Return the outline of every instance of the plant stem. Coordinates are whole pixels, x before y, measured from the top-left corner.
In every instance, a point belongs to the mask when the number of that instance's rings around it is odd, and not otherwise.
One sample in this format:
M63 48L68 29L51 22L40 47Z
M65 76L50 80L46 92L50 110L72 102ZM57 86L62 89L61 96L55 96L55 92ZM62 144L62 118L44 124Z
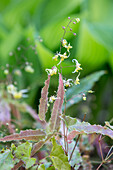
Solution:
M98 166L99 167L95 170L100 170L98 169L102 166L103 162Z
M70 156L69 162L70 161L73 155L75 149L77 145L78 141L80 137L80 134L79 134L76 141L75 145ZM84 114L83 122L85 120L86 114Z

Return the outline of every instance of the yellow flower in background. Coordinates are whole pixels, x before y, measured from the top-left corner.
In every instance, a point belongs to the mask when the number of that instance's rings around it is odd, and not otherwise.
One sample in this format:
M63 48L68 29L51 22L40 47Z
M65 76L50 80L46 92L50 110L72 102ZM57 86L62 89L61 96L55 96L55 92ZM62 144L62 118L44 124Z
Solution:
M73 63L76 62L76 67L75 71L71 72L73 73L78 72L80 70L82 70L81 66L80 68L81 64L79 64L79 62L75 59L72 60Z
M22 97L22 92L20 91L18 92L14 92L13 95L14 99L21 99Z
M86 101L86 96L83 96L83 100Z

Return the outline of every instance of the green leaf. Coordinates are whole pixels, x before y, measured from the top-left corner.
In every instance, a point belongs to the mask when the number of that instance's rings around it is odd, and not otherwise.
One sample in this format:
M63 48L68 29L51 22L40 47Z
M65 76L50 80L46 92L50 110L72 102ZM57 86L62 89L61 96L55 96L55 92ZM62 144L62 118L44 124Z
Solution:
M43 164L41 165L39 165L38 170L45 170L45 165Z
M72 1L68 0L63 1L57 0L58 1L48 0L50 1L46 1L46 3L44 3L42 7L40 17L41 17L40 21L41 19L41 25L47 25L49 23L57 21L66 16L68 17L68 15L74 11L75 13L76 11L76 10L80 5L82 2L82 0L70 0Z
M13 156L10 150L6 150L4 153L0 153L0 169L3 170L11 170L12 167L13 169L14 165Z
M34 158L30 158L32 146L32 144L27 141L27 142L20 145L19 145L14 153L17 158L23 160L26 164L26 168L30 168L33 164L35 164L36 159Z
M71 159L70 162L69 162L72 167L75 165L74 169L77 169L75 170L79 169L80 165L82 161L82 158L78 147L76 147L76 149L74 151ZM72 141L72 142L68 144L68 161L70 158L70 156L75 145L76 141Z
M75 118L73 118L69 116L62 115L64 121L67 127L74 125L77 121L77 119Z
M27 169L31 167L31 166L35 164L36 160L36 158L29 158L26 162L26 167Z
M86 77L80 80L80 85L75 86L77 85L75 85L72 87L68 89L67 88L66 95L67 100L66 107L67 108L71 106L76 103L77 103L82 100L82 96L81 94L82 92L90 90L93 86L95 82L97 82L101 76L105 74L105 71L100 71L93 73L90 75L89 75ZM64 105L63 108L64 110Z
M53 147L51 152L50 157L53 162L54 167L59 170L62 170L60 169L65 170L71 170L71 168L68 161L68 157L64 154L64 152L62 148L62 146L58 145L56 142L55 138L53 138L52 141Z

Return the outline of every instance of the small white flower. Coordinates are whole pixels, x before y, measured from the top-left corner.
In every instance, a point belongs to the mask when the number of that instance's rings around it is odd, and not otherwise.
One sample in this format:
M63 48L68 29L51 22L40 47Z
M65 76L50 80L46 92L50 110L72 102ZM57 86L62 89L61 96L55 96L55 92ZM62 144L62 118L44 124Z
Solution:
M84 93L83 94L83 100L86 101L86 97Z
M7 89L8 93L13 94L15 92L16 92L17 89L13 84L9 84L7 87Z
M59 56L61 57L60 62L56 65L58 65L63 61L65 61L63 60L69 58L70 54L67 56L66 51L64 54L60 54L59 52Z
M80 82L79 78L80 74L80 72L76 78L75 82L73 83L76 85L80 84L79 80Z
M17 70L14 70L14 74L18 76L21 76L22 73L21 72L19 69L15 69Z
M69 51L72 47L69 42L68 46L65 46L65 48L67 48L68 53Z
M75 59L72 60L73 63L76 62L76 67L75 71L71 72L73 73L78 72L80 70L81 70L83 69L79 66L82 64L78 64L80 63Z
M9 74L9 70L7 69L5 69L4 72L5 75L8 75Z
M57 99L54 95L50 97L49 102L52 103Z
M80 18L76 18L77 23L80 22Z
M28 65L25 67L25 71L30 73L34 73L34 69L29 65Z
M62 41L62 45L64 48L67 44L67 41L68 40L64 39Z
M71 79L67 79L69 80L63 80L64 85L65 87L69 87L73 84L70 82L73 82L73 80Z
M52 75L57 74L57 67L55 66L53 67L51 68L53 69L48 69L44 70L47 72L48 75L54 76Z
M53 58L56 62L58 60L58 56L60 55L56 54Z

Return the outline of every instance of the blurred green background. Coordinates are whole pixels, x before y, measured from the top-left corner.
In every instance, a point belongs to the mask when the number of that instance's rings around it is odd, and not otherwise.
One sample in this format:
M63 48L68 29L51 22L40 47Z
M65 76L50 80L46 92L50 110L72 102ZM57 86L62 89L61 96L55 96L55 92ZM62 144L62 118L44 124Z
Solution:
M45 70L47 68L51 68L55 63L52 58L57 50L58 52L60 45L60 41L62 37L63 33L62 26L66 26L68 22L68 17L80 17L81 22L72 26L73 31L77 33L77 35L75 38L72 33L67 33L65 38L70 42L73 47L71 51L71 55L69 60L65 61L65 65L70 65L73 58L75 58L81 63L83 70L81 73L81 78L89 74L99 70L107 70L107 74L102 77L95 85L93 89L95 93L87 97L87 101L76 104L67 110L67 114L81 118L83 114L83 112L87 112L87 120L93 123L104 123L105 120L111 120L113 113L113 79L112 75L113 71L113 0L31 0L5 0L0 2L0 66L4 66L8 63L18 68L18 62L15 62L15 57L8 54L16 51L17 58L21 58L22 55L26 57L28 61L33 63L33 67L35 70L34 74L30 75L23 72L23 76L20 78L15 77L20 89L22 88L31 87L31 90L29 94L29 98L25 100L36 109L39 102L41 88L43 87L44 81L47 77ZM63 69L63 75L68 78L73 78L72 71L74 70L65 68L67 69ZM57 85L57 78L55 78L51 85L52 87L50 91L50 95L56 89ZM26 49L29 45L34 46L32 45L37 44L36 49L37 53L30 49ZM1 69L0 77L0 81L4 80L3 72ZM19 51L16 49L21 46L26 47ZM40 35L43 42L38 41Z

